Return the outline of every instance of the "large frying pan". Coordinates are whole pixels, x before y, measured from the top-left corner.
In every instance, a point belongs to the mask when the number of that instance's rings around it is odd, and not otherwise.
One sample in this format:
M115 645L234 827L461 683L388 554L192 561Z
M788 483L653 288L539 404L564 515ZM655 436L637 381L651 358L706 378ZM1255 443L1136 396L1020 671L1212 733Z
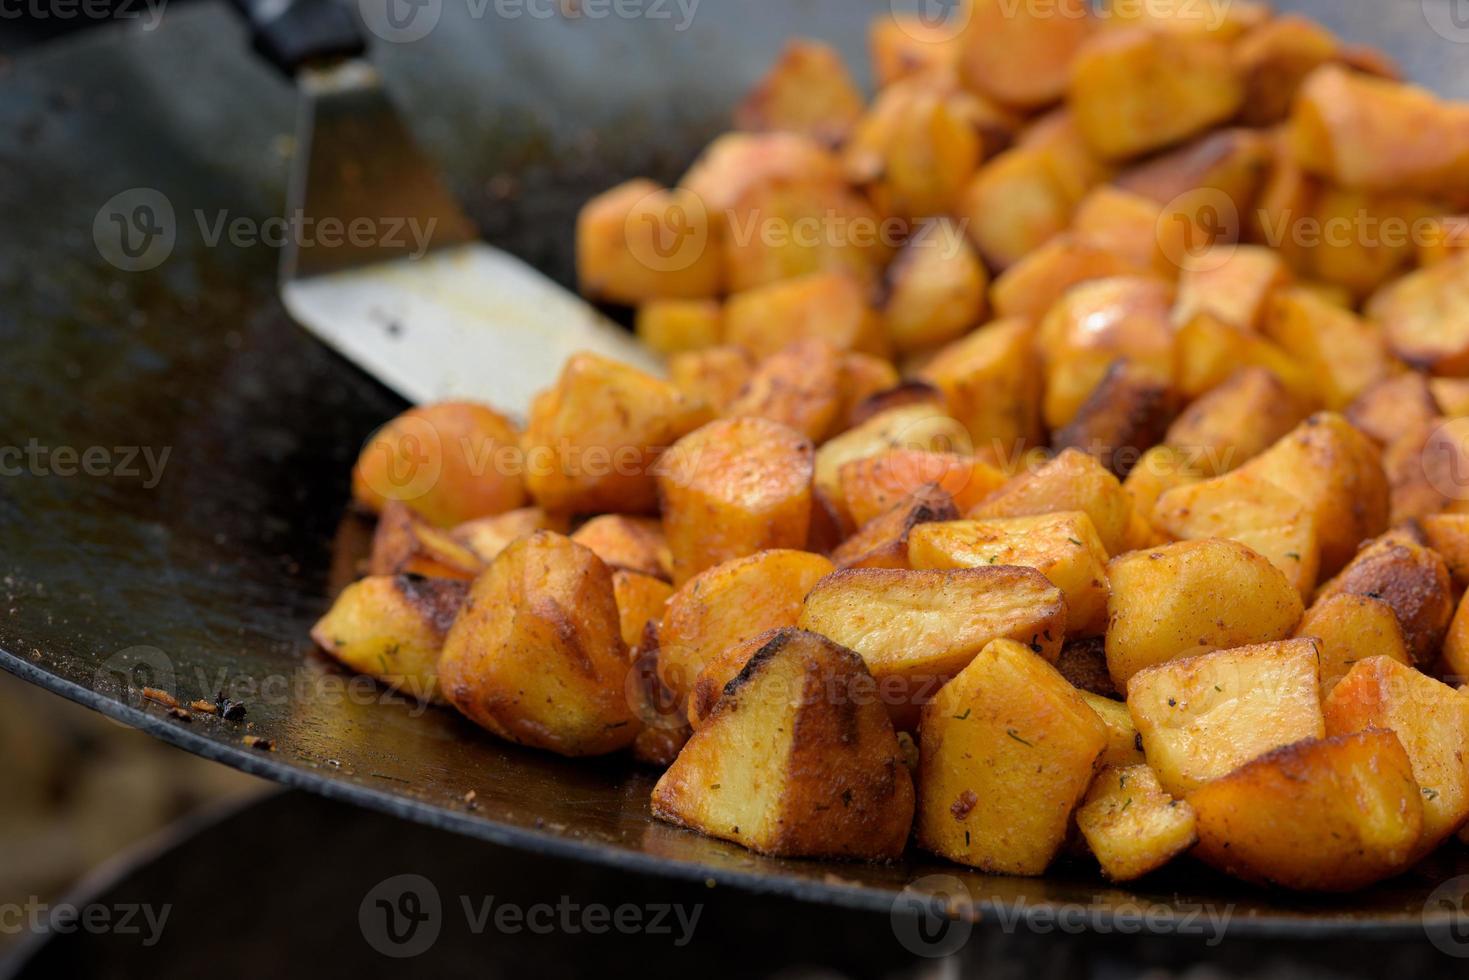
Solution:
M647 803L654 776L620 762L570 762L504 745L443 710L421 711L347 678L310 649L306 631L361 552L363 527L344 515L349 464L369 431L403 406L395 397L290 324L275 298L274 250L226 234L210 241L221 216L261 224L280 208L293 105L289 87L250 56L235 18L220 5L170 8L155 30L102 28L0 66L0 365L0 661L6 670L193 752L281 782L471 836L615 866L731 883L830 903L886 909L905 885L1045 916L1061 903L1088 907L1101 923L1142 906L1181 926L1198 907L1232 908L1231 933L1410 935L1445 925L1469 880L1433 892L1469 869L1469 857L1452 856L1365 894L1332 901L1245 890L1191 865L1132 889L1104 888L1090 872L1063 868L1041 880L987 877L919 856L891 867L773 860L652 821ZM704 0L686 26L675 3L645 3L670 18L542 17L554 4L501 5L442 0L439 27L416 44L379 44L376 57L425 146L442 162L492 241L569 283L574 210L588 195L638 172L675 178L791 33L829 38L862 65L866 22L887 3L850 0ZM1441 18L1436 32L1417 0L1302 0L1281 5L1306 9L1350 39L1384 45L1415 77L1449 94L1469 96L1469 28ZM173 210L176 239L167 260L149 271L121 272L94 248L94 220L111 197L156 190ZM140 695L148 684L189 700L224 693L248 706L244 722L197 714L188 723ZM245 733L273 740L273 752L246 746Z

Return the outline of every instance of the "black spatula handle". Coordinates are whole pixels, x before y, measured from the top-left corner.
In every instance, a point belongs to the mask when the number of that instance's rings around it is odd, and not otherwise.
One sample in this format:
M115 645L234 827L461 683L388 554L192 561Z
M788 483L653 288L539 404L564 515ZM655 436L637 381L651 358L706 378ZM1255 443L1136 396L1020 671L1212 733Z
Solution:
M365 40L353 10L337 0L231 0L237 9L244 15L251 28L255 48L261 55L290 76L309 63L337 58L358 56L366 50Z

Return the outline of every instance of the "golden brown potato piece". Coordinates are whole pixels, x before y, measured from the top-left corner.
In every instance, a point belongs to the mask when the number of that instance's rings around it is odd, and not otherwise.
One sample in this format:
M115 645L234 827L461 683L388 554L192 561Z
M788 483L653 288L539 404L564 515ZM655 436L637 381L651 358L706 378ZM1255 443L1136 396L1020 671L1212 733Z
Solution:
M765 182L751 187L723 215L722 249L725 287L732 293L746 292L796 277L826 273L844 273L865 286L875 284L882 268L890 258L892 234L884 229L879 215L864 196L844 183L808 178Z
M1100 633L1105 626L1107 609L1107 552L1090 518L1082 512L1065 512L1036 516L932 523L913 528L908 540L907 557L914 569L976 568L997 565L1035 568L1063 592L1067 602L1067 635Z
M936 411L942 411L945 407L945 400L941 391L927 381L909 379L896 382L893 386L871 392L851 409L849 420L852 427L858 426L875 417L895 409L926 406Z
M1451 579L1443 559L1408 532L1393 531L1367 544L1336 577L1322 586L1319 596L1323 598L1340 594L1365 595L1386 602L1396 613L1413 662L1421 665L1430 663L1437 655L1454 612Z
M836 144L844 138L863 111L864 100L838 52L827 44L805 39L795 39L788 42L779 59L736 109L734 118L737 129L752 131L787 131L805 134L823 143Z
M1156 774L1145 763L1119 768L1110 766L1098 775L1076 815L1076 823L1107 878L1113 881L1131 881L1163 866L1196 843L1194 810L1187 802L1174 799L1162 789Z
M678 185L701 200L714 220L722 224L728 212L752 189L769 183L799 179L837 183L843 178L840 162L832 152L810 137L790 132L752 133L731 132L718 137L708 145Z
M725 310L726 336L728 342L747 350L758 358L770 357L796 339L823 338L840 349L882 354L886 345L879 318L867 305L861 286L849 276L840 273L826 272L801 276L739 293L730 297Z
M1006 319L989 324L941 350L926 366L920 375L942 392L950 413L969 433L973 446L1011 458L1040 443L1041 437L1040 411L1042 394L1039 362L1034 343L1034 330L1025 319Z
M715 413L722 413L732 403L744 386L755 367L754 359L745 349L730 345L726 345L695 351L681 352L670 357L668 366L670 382L689 400L706 403Z
M668 299L648 302L639 306L635 320L635 332L640 340L655 351L668 355L714 347L722 341L722 307L718 301L703 299L686 300Z
M886 88L898 81L912 76L929 74L937 70L953 69L957 64L959 55L959 42L947 24L930 22L927 18L916 15L894 14L890 16L872 18L869 27L868 41L875 83L881 88Z
M835 572L816 584L807 596L797 625L858 650L875 678L897 726L907 730L916 719L919 709L939 687L964 668L989 641L1001 638L1018 640L1043 659L1055 661L1065 634L1066 610L1064 595L1034 569L998 566L947 571L884 569L851 569Z
M464 544L453 533L434 528L399 501L389 501L383 508L374 532L367 568L368 574L382 576L404 573L427 577L467 580L474 578L487 563L478 553Z
M814 487L822 493L845 521L851 519L842 495L840 474L843 466L856 460L885 456L891 452L901 450L969 455L972 449L969 434L961 424L930 403L920 402L882 411L825 443L817 450L815 460Z
M1060 100L1065 92L1075 55L1092 32L1093 24L1085 0L1063 0L1053 5L1026 4L1010 5L1003 0L971 0L967 26L960 38L959 72L967 86L1001 103L1021 109L1037 109Z
M675 586L680 586L701 571L728 560L772 548L799 548L805 545L810 525L813 451L811 442L791 428L762 419L747 417L714 421L679 440L658 463L658 485Z
M842 498L853 521L860 526L891 510L900 503L921 494L931 485L936 485L949 496L960 513L969 510L1005 482L1006 476L993 466L972 457L903 449L893 449L879 455L851 461L839 467L839 479Z
M1459 513L1442 513L1423 517L1418 522L1427 543L1444 561L1457 588L1462 589L1469 584L1469 514Z
M1326 406L1334 410L1345 408L1365 389L1388 374L1391 364L1382 332L1373 325L1303 289L1288 289L1276 293L1270 302L1264 328L1267 335L1306 366L1316 378Z
M598 512L647 513L656 510L657 500L654 465L663 451L681 437L709 419L707 405L692 401L674 386L627 365L590 353L579 353L566 361L556 385L534 399L524 439L527 487L539 506L555 513L587 513Z
M872 680L858 656L820 636L793 630L779 633L750 660L653 790L652 812L658 818L745 846L757 852L786 857L893 859L904 850L913 822L914 792L887 714L866 693Z
M364 445L352 473L353 500L376 513L389 501L399 501L434 526L447 528L471 519L503 513L523 505L527 496L516 450L521 435L508 419L486 406L469 402L443 402L409 409L373 433Z
M650 622L655 623L661 619L667 601L673 593L672 587L664 579L621 568L613 568L612 573L614 595L619 612L620 632L626 645L630 650L638 644Z
M1039 117L1019 132L1015 142L1015 147L1038 152L1072 209L1094 188L1114 175L1114 167L1094 152L1081 132L1072 109L1063 105Z
M571 536L572 540L590 549L610 567L623 569L666 580L671 577L671 554L659 519L608 514L593 518L580 526Z
M1235 469L1262 453L1288 434L1308 416L1310 408L1270 371L1260 367L1245 367L1190 404L1168 428L1164 441L1186 456L1204 472L1216 475Z
M1148 763L1154 768L1164 789L1179 798L1268 751L1307 738L1321 738L1325 733L1319 694L1318 655L1314 639L1294 639L1228 649L1161 664L1135 674L1127 684L1127 705L1140 734Z
M488 517L475 519L456 526L451 532L452 538L473 552L484 566L488 565L503 549L516 539L537 530L549 530L564 534L569 528L564 516L550 514L538 507L527 507Z
M1469 604L1461 599L1445 639L1439 672L1447 682L1462 685L1469 683L1469 610Z
M1106 647L1109 670L1119 690L1126 690L1130 678L1145 668L1217 649L1226 649L1281 639L1290 635L1304 611L1299 593L1279 570L1253 550L1235 541L1211 539L1185 542L1126 554L1113 559L1108 566L1110 587L1109 618Z
M1173 319L1177 325L1186 324L1198 314L1207 313L1222 322L1242 330L1253 331L1259 326L1268 301L1275 291L1290 284L1291 274L1277 252L1266 247L1227 244L1210 247L1186 264L1182 271Z
M855 568L910 568L909 545L912 533L917 527L937 521L953 521L960 516L951 497L935 484L919 488L912 498L898 502L893 508L863 524L856 532L832 552L832 560L838 569Z
M1425 376L1413 371L1407 371L1383 379L1369 386L1353 401L1344 414L1355 427L1384 447L1405 434L1438 420L1439 409Z
M727 685L739 675L751 658L771 641L785 633L794 632L794 627L781 627L764 631L728 647L708 660L696 676L687 700L686 711L688 723L694 730L701 727L725 692Z
M1073 448L1097 457L1118 477L1125 478L1144 452L1162 441L1176 413L1178 399L1171 385L1159 379L1156 369L1137 366L1126 360L1115 361L1069 422L1052 435L1052 448L1059 450Z
M427 703L440 700L437 664L447 634L468 593L468 583L410 575L371 575L347 586L310 632L317 645L348 667Z
M946 218L924 223L905 244L887 270L887 297L882 312L887 335L893 349L900 353L949 343L979 325L985 313L988 275L961 230Z
M1417 369L1437 375L1469 376L1469 306L1469 252L1410 274L1389 284L1371 298L1366 313L1382 326L1394 354Z
M1275 375L1302 404L1319 407L1321 400L1316 381L1305 367L1270 340L1228 326L1207 315L1199 315L1178 329L1176 336L1175 385L1185 398L1199 398L1224 383L1243 366L1260 367Z
M1324 706L1328 734L1335 736L1377 728L1395 731L1411 763L1413 775L1421 789L1423 816L1418 855L1426 854L1455 831L1469 818L1469 725L1469 697L1411 668L1385 657L1373 657L1355 664L1329 695Z
M1174 144L1228 120L1242 106L1244 91L1226 45L1205 35L1127 29L1098 34L1077 54L1069 85L1069 101L1083 133L1095 151L1110 159L1127 158Z
M1072 231L1058 234L1011 266L994 282L992 296L997 317L1014 317L1041 318L1068 289L1083 282L1137 273L1151 267L1146 263L1137 263L1090 238ZM1147 227L1150 238L1154 233L1151 222Z
M1082 698L1103 722L1107 730L1108 744L1101 759L1102 765L1122 767L1141 764L1145 761L1138 733L1125 703L1079 688ZM1056 668L1062 668L1059 660Z
M776 549L729 561L705 571L677 590L667 603L659 635L658 675L680 704L685 702L699 672L720 653L766 630L796 625L804 598L815 584L834 569L831 561L821 556L793 550Z
M849 351L842 356L840 382L841 403L837 415L838 421L835 428L841 430L860 424L867 416L858 417L859 407L864 406L870 397L898 386L901 380L896 368L886 359L868 354Z
M1371 191L1462 192L1463 175L1469 167L1469 106L1442 102L1424 89L1362 74L1337 65L1321 66L1304 81L1294 102L1290 125L1293 152L1308 170L1341 185Z
M1134 271L1149 269L1164 276L1177 277L1179 268L1168 259L1161 246L1159 222L1162 212L1159 202L1143 194L1108 184L1092 189L1077 206L1071 226L1071 234L1130 264Z
M1115 555L1123 552L1131 515L1131 501L1116 478L1093 457L1069 448L1036 470L1019 474L966 515L970 519L1017 517L1075 511L1087 513L1108 554Z
M1310 276L1329 288L1345 291L1344 305L1351 307L1400 274L1414 258L1413 238L1434 209L1427 202L1411 197L1324 186L1314 198L1314 225L1302 225L1300 239ZM1312 234L1317 227L1324 230L1319 237Z
M638 179L619 185L588 201L578 215L576 233L578 287L585 297L630 305L658 299L695 299L715 296L722 289L723 259L719 240L705 202L688 191L664 189L650 180Z
M1336 57L1340 48L1338 40L1322 26L1302 16L1286 14L1269 21L1244 35L1232 49L1232 58L1246 90L1240 117L1242 124L1253 126L1269 126L1284 121L1289 115L1292 101L1303 82L1317 68Z
M1469 378L1451 378L1431 377L1428 384L1442 413L1449 418L1460 418L1469 415Z
M1423 807L1408 759L1396 735L1389 731L1371 731L1342 737L1298 742L1271 752L1189 794L1188 800L1196 812L1199 843L1193 854L1225 872L1258 884L1310 891L1344 892L1358 889L1401 872L1411 864L1423 822Z
M449 631L438 666L443 695L469 719L507 740L569 756L603 755L631 744L639 730L625 691L630 656L622 637L611 572L593 552L554 532L539 531L508 546L472 585L465 607Z
M1038 875L1044 872L1065 841L1073 812L1091 781L1108 742L1104 724L1058 672L1021 643L999 638L989 644L923 709L917 835L920 846L945 858L993 873Z
M1385 602L1369 596L1340 593L1319 598L1306 612L1295 631L1296 637L1312 637L1317 640L1320 653L1321 692L1323 700L1356 662L1375 656L1384 656L1407 665L1412 663L1403 632L1393 608Z
M1457 426L1445 424L1445 420L1435 417L1409 422L1385 447L1380 459L1390 487L1390 522L1396 525L1438 513L1462 496L1456 489L1461 483L1457 474L1463 470L1466 446Z
M739 394L722 414L732 417L746 416L760 418L786 426L814 442L823 440L836 425L841 402L841 375L842 353L826 340L813 338L797 341L765 359L756 369Z
M1056 664L1057 669L1074 686L1085 694L1092 694L1104 699L1112 699L1120 697L1107 670L1103 636L1071 638L1065 643Z
M1123 483L1123 490L1131 499L1134 522L1141 519L1153 532L1152 515L1157 501L1169 490L1201 481L1205 475L1186 453L1165 445L1156 447L1144 454ZM1149 545L1163 542L1150 540ZM1130 535L1128 544L1133 543Z
M983 164L963 193L957 207L957 217L965 221L969 236L990 268L999 271L1007 269L1067 227L1075 204L1069 190L1058 178L1050 155L1042 149L1018 147L1002 153Z

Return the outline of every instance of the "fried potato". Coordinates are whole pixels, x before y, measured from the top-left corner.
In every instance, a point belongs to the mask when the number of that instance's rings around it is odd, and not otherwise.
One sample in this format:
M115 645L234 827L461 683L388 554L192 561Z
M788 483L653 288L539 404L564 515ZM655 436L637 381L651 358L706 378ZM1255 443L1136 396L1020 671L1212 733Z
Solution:
M1107 878L1113 881L1131 881L1163 866L1193 846L1197 839L1194 810L1186 801L1176 800L1163 790L1155 773L1144 763L1120 768L1110 765L1097 776L1076 816L1077 825Z
M1380 727L1395 732L1411 763L1413 776L1422 790L1422 834L1416 854L1422 856L1461 827L1469 815L1469 722L1469 698L1412 668L1385 657L1373 657L1355 664L1329 695L1324 706L1327 734L1338 736Z
M1389 284L1371 298L1366 307L1367 315L1381 325L1394 354L1417 369L1435 374L1457 376L1469 375L1469 295L1469 252L1407 275Z
M505 462L518 463L519 432L509 420L488 407L470 402L442 402L408 409L367 438L352 472L353 501L378 514L388 501L398 501L436 527L447 528L474 518L494 515L521 507L526 502L526 489L517 466Z
M493 516L475 519L456 526L451 531L452 538L471 550L485 567L504 549L516 539L537 530L548 530L565 534L568 530L568 523L564 516L550 514L538 507L526 507Z
M1142 764L1144 760L1140 739L1125 703L1079 688L1081 697L1103 722L1107 732L1108 743L1101 760L1101 765L1122 767ZM1062 664L1058 661L1058 671Z
M1351 307L1401 273L1414 259L1414 230L1432 214L1432 206L1417 198L1326 186L1320 189L1314 200L1314 226L1303 226L1302 243L1311 277L1323 284L1345 291L1345 305ZM1314 227L1324 229L1318 240L1308 232Z
M814 585L833 570L832 562L821 556L793 550L775 549L732 560L709 569L685 583L667 602L659 633L658 677L680 704L685 703L696 678L705 665L722 652L766 630L797 625L803 601Z
M1042 394L1039 362L1034 343L1034 331L1029 322L1020 318L993 322L942 349L919 374L942 392L950 414L965 427L974 446L1010 457L1040 443L1041 433L1040 413Z
M1319 693L1318 653L1313 639L1295 639L1223 650L1161 664L1136 673L1127 684L1127 704L1142 740L1147 760L1167 792L1179 798L1273 749L1308 738L1322 738L1325 733Z
M401 574L410 574L427 577L466 580L474 578L486 564L479 554L464 544L452 533L433 527L399 501L388 501L383 508L374 532L367 567L368 574L381 576Z
M619 613L619 629L625 644L631 650L641 641L646 626L661 619L667 601L673 593L673 588L665 579L622 568L613 568L612 573L614 596Z
M1110 159L1128 158L1171 145L1228 120L1243 104L1244 88L1226 45L1205 35L1131 29L1099 33L1076 55L1068 90L1069 102L1085 137L1097 152Z
M864 286L873 285L890 257L891 245L879 215L863 194L843 183L814 177L764 182L750 187L723 215L722 252L725 288L737 295L799 277L823 274L845 274ZM726 307L726 331L733 343L738 341Z
M697 674L687 699L686 712L688 723L692 729L698 729L710 715L731 681L735 680L752 658L772 640L786 633L794 632L794 627L782 627L764 631L728 647L708 660Z
M507 740L569 756L601 755L631 744L639 731L625 692L630 657L623 639L611 572L592 551L554 532L538 531L509 545L473 584L464 608L448 632L438 666L443 695L469 719Z
M1353 665L1372 656L1384 656L1407 665L1413 664L1404 634L1392 606L1374 597L1346 592L1321 597L1307 609L1295 632L1296 637L1311 637L1317 639L1320 656L1321 691L1323 700Z
M1131 501L1116 478L1093 457L1069 448L1036 470L1019 474L965 515L971 519L1018 517L1079 511L1087 514L1108 554L1121 554L1127 536L1131 512Z
M1235 469L1262 453L1288 434L1308 416L1310 408L1271 371L1260 367L1244 367L1190 404L1168 428L1163 441L1183 454L1204 471L1216 475Z
M1317 68L1332 61L1340 50L1340 42L1322 26L1304 17L1286 14L1272 19L1247 33L1233 46L1231 54L1237 71L1242 79L1246 93L1240 116L1241 123L1252 126L1270 126L1284 121L1289 115L1293 99L1306 78Z
M1367 387L1347 408L1345 416L1357 429L1370 437L1380 445L1387 446L1402 435L1437 421L1439 408L1425 377L1413 370L1387 377Z
M865 417L858 417L859 407L865 405L871 396L891 389L900 384L900 376L892 364L884 358L858 352L846 352L842 356L839 385L841 401L837 414L836 430L844 430L865 421Z
M787 43L780 57L734 112L737 129L752 131L788 131L807 135L823 143L836 144L846 136L863 111L864 100L838 52L827 44L805 39L795 39Z
M958 518L959 513L951 497L935 484L920 488L911 499L900 501L887 512L870 520L832 552L832 560L838 569L855 568L910 568L909 545L912 532L921 525L937 521L951 521Z
M937 453L904 449L893 449L879 455L858 459L844 464L837 470L841 496L853 521L860 526L889 511L900 503L921 494L931 485L936 485L951 498L960 513L970 509L1004 483L1007 478L1001 471L976 458L949 453Z
M1119 478L1125 478L1145 451L1162 441L1176 413L1178 399L1171 385L1158 377L1157 369L1136 365L1126 359L1113 363L1070 421L1052 435L1052 448L1057 450L1076 449L1097 457Z
M1469 611L1469 604L1461 599L1445 639L1440 667L1443 678L1449 682L1462 685L1469 682Z
M1276 749L1192 792L1187 799L1195 810L1199 844L1193 854L1225 872L1256 883L1309 891L1351 891L1395 875L1410 866L1423 822L1423 808L1407 755L1393 732L1377 730L1328 739L1303 741Z
M1324 598L1339 594L1364 595L1384 601L1396 613L1409 652L1416 664L1429 664L1437 655L1454 612L1451 579L1443 559L1409 533L1393 531L1365 545L1352 561L1333 579L1322 586L1318 597Z
M941 392L934 386L926 381L909 379L896 382L893 386L872 392L853 407L850 414L850 422L853 427L860 425L870 419L894 409L925 406L939 412L945 408L945 400Z
M1197 316L1178 329L1176 336L1175 385L1185 398L1196 398L1204 395L1225 382L1242 367L1259 367L1269 371L1303 404L1318 407L1321 401L1316 380L1307 369L1273 342L1228 326L1206 314Z
M933 24L924 16L896 14L890 16L874 18L869 25L868 44L875 83L882 89L902 79L955 68L959 58L959 43L946 24Z
M1039 571L1066 596L1067 636L1100 633L1105 626L1107 609L1107 552L1090 518L1082 512L1063 512L1036 516L928 523L912 528L908 538L907 559L915 569L981 568L995 565L1028 567Z
M797 625L856 650L866 662L898 727L907 729L936 690L966 666L991 640L1003 638L1025 643L1034 654L1054 662L1065 634L1066 610L1064 595L1034 569L1001 566L947 571L884 569L851 569L838 571L818 582L807 595Z
M610 567L623 569L666 580L671 577L671 554L659 519L608 514L593 518L580 526L571 536L572 540L590 549Z
M774 636L746 665L652 791L652 812L657 818L737 843L761 853L787 857L892 859L904 851L913 820L914 792L887 714L866 694L872 680L858 656L820 636L789 629Z
M885 354L886 343L879 318L867 305L861 286L850 276L835 272L818 272L770 284L731 295L725 309L726 341L749 351L757 358L772 356L794 340L813 338L825 339L839 349Z
M1037 152L1072 209L1094 188L1112 177L1115 169L1091 148L1077 124L1074 111L1063 105L1035 119L1021 130L1015 140L1016 148Z
M1469 514L1457 513L1432 514L1420 519L1418 523L1428 546L1443 559L1456 587L1462 589L1469 584Z
M988 644L922 711L917 839L922 847L945 858L992 873L1038 875L1044 872L1066 840L1072 813L1089 786L1108 741L1104 724L1059 673L1022 643L1000 638Z
M371 575L347 586L310 632L316 644L350 669L370 676L425 703L441 701L437 666L445 638L468 593L468 583L443 579L431 579L410 575Z
M718 301L706 299L668 299L650 301L639 306L635 318L635 334L645 345L663 354L672 354L709 348L720 344L722 336L722 306Z
M726 216L751 189L775 182L805 179L836 184L843 180L840 161L831 151L809 136L789 132L751 133L732 132L717 137L705 149L679 183L679 188L700 199L714 220L722 225Z
M761 362L739 394L722 414L733 417L743 416L760 418L786 426L814 442L824 439L837 424L841 400L841 375L842 353L827 341L814 338L796 341Z
M900 353L949 343L979 325L986 311L987 272L960 229L946 218L924 223L905 244L887 270L887 297L881 313L891 347Z
M1050 155L1042 149L1018 147L1002 153L983 164L963 192L956 209L956 216L964 221L969 236L991 270L1004 271L1067 227L1075 204L1067 187L1058 179Z
M1109 669L1119 690L1128 689L1129 680L1143 669L1217 649L1229 649L1288 637L1304 612L1300 596L1281 571L1251 549L1235 541L1208 539L1181 543L1120 555L1107 565L1110 588L1106 650Z
M1180 278L1177 302L1173 312L1173 321L1181 326L1203 312L1222 322L1242 330L1253 331L1259 326L1268 301L1275 291L1289 284L1291 275L1278 253L1266 247L1227 244L1214 246L1202 252L1184 267Z
M1004 104L1021 109L1037 109L1062 99L1077 51L1092 33L1093 23L1084 0L1063 0L1053 5L1008 6L1003 0L971 0L967 26L960 37L959 71L967 86Z
M995 281L992 292L996 317L1012 317L1041 318L1069 288L1084 282L1146 271L1150 265L1138 263L1075 231L1056 235L1011 266ZM1154 234L1151 222L1147 234Z
M995 137L1019 125L1002 111L959 87L949 75L929 75L902 83L880 92L871 112L863 118L842 154L848 181L863 189L880 214L916 220L952 211L962 191L979 166L985 152L986 129Z
M1169 490L1201 481L1205 476L1190 454L1167 445L1151 448L1142 456L1123 482L1122 487L1131 500L1133 515L1142 517L1152 528L1152 516L1155 504Z
M586 202L578 216L576 230L578 289L589 298L631 305L658 299L699 299L715 296L723 286L723 259L720 239L714 232L706 202L688 191L664 189L650 180L637 179L621 184Z
M1168 257L1160 240L1161 203L1142 194L1108 184L1093 188L1076 207L1071 226L1071 234L1128 263L1134 270L1148 270L1173 279L1180 270ZM995 301L998 310L1000 301L997 294ZM1173 254L1180 254L1183 249L1176 249Z
M1269 304L1264 327L1265 333L1285 350L1300 360L1316 379L1327 408L1343 409L1369 386L1389 374L1390 362L1382 332L1348 311L1324 301L1308 290L1288 289L1276 293Z
M754 371L754 359L745 349L731 345L725 345L694 351L680 352L669 358L669 380L688 400L706 403L715 413L722 413L731 405Z
M843 466L853 461L884 456L894 451L938 452L968 455L972 448L968 432L960 423L930 403L919 403L889 409L871 417L824 444L815 452L814 487L828 499L845 521L852 519L842 495L840 474Z
M592 353L579 353L567 361L555 386L541 393L533 402L523 444L526 462L526 486L539 506L555 513L589 513L596 512L649 513L657 507L654 464L665 449L709 419L707 405L692 401L674 386L634 368Z
M672 560L673 585L680 586L704 569L766 549L804 547L810 527L813 451L811 442L789 427L758 418L739 418L714 421L679 440L660 461L657 476L665 531Z

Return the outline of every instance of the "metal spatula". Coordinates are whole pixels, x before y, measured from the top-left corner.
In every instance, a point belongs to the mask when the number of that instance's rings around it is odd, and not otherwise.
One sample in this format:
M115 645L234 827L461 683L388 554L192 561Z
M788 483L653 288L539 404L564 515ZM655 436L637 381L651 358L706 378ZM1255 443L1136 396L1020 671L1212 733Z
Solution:
M286 215L302 233L290 236L281 258L281 298L295 321L411 401L422 402L451 397L477 398L510 412L524 413L534 392L552 382L568 354L587 349L658 372L657 360L621 328L528 264L481 241L434 167L416 146L373 69L362 57L366 46L354 14L333 0L234 0L251 24L256 50L295 80L300 94L296 149Z

